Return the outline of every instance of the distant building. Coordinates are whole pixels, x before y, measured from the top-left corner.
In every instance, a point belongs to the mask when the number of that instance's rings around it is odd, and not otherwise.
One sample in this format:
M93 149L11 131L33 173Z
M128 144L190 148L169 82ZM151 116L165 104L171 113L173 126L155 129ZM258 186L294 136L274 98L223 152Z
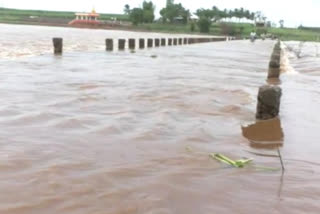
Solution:
M96 26L101 24L101 23L98 19L100 15L101 14L95 13L97 12L93 9L91 13L77 13L75 14L76 18L69 23L69 25L78 26Z

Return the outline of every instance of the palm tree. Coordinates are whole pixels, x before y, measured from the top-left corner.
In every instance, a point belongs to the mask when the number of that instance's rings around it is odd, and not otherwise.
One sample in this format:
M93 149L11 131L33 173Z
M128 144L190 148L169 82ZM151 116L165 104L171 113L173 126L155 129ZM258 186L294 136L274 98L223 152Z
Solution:
M281 28L284 28L284 20L281 19L279 22Z
M239 19L241 19L245 17L245 15L244 8L240 8L239 13Z
M239 18L239 23L240 21L240 16L239 9L235 9L233 15L237 18Z
M124 7L124 12L127 16L130 12L130 7L127 3Z

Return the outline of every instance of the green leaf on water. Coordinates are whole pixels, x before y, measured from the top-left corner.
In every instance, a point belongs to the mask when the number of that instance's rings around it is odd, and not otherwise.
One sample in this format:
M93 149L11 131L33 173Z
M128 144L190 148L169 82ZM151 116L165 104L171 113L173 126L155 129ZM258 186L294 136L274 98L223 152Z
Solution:
M235 161L221 154L217 153L211 153L209 156L213 159L217 160L221 162L237 168L242 168L244 167L253 161L254 160L250 158L248 159L243 159L237 160ZM260 166L254 166L257 170L266 171L277 171L281 170L280 168L276 168Z
M253 161L253 159L243 159L237 160L235 161L221 154L217 153L212 153L211 152L210 157L224 163L232 166L238 168L242 168Z
M186 146L185 150L186 148L186 151L191 152L193 151L191 147L190 146Z

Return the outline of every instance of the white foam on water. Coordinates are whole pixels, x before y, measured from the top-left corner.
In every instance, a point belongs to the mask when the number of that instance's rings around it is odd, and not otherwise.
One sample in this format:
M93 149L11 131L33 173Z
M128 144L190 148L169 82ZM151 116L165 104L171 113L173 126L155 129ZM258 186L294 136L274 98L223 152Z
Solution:
M287 73L285 74L292 75L297 75L300 73L298 72L291 66L289 58L292 57L292 53L287 50L287 46L283 43L281 43L282 55L282 62L281 60L282 71L284 71Z

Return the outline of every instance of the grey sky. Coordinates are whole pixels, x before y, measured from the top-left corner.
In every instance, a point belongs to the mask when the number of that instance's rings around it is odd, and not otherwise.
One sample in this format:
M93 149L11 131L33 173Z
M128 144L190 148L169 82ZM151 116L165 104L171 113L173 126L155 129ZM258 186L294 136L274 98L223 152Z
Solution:
M243 7L252 11L261 11L272 21L277 23L281 19L285 19L285 25L295 27L301 24L311 26L316 26L320 27L320 19L318 16L320 8L320 0L263 0L265 1L257 0L177 0L174 2L179 2L189 9L193 12L197 9L202 7L205 8L210 8L215 5L222 9L227 8L229 9ZM53 10L90 11L94 5L97 12L114 13L122 13L124 5L128 4L132 7L140 6L143 0L0 0L0 6L3 7L19 8L24 9L44 9ZM160 9L165 6L166 0L153 0L157 8L157 17Z

